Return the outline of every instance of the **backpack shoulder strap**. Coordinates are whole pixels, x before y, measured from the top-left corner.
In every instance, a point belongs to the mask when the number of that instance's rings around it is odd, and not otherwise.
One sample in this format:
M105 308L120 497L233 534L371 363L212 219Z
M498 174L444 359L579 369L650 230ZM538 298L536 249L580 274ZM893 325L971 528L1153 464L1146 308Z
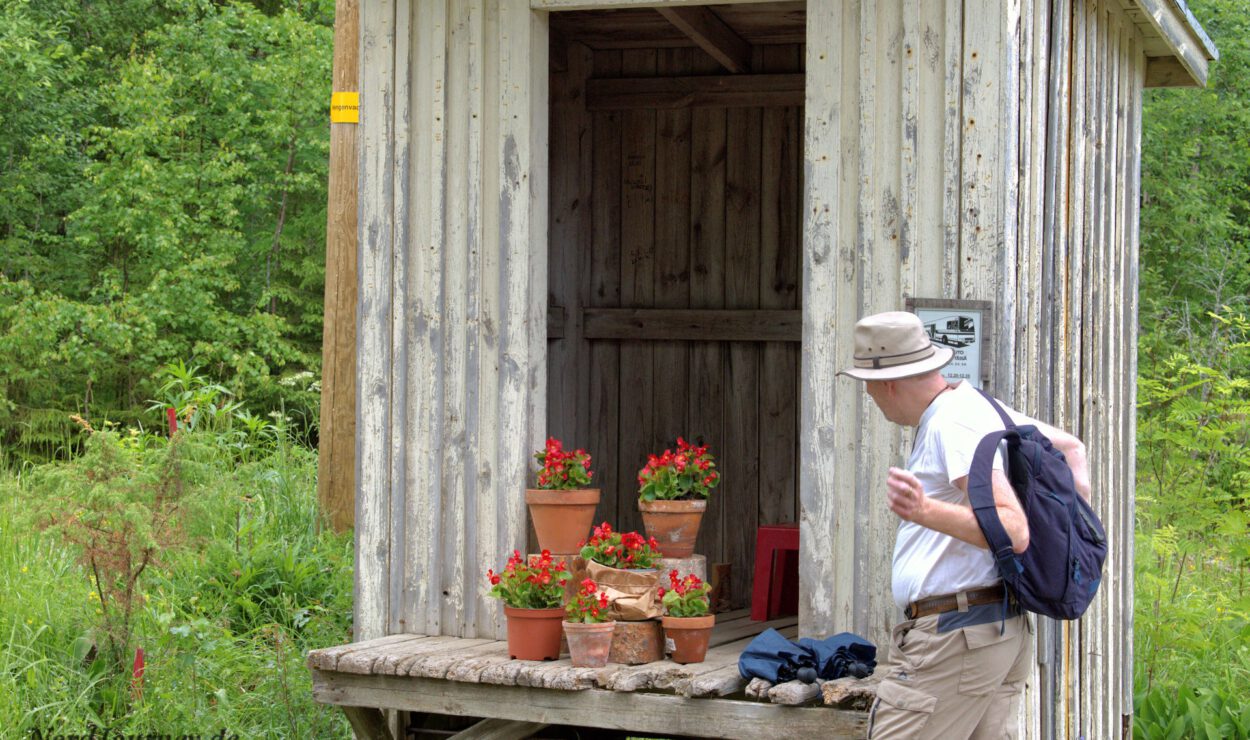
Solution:
M1015 424L999 403L990 395L983 390L978 388L977 391L988 401L998 414L1003 422L1006 429L1011 430L1016 428Z
M976 450L968 479L968 493L971 506L1001 575L1006 578L1019 572L1019 565L1012 547L1011 540L1002 525L995 505L992 484L993 460L1003 439L1019 439L1019 433L1013 429L990 432L982 438Z

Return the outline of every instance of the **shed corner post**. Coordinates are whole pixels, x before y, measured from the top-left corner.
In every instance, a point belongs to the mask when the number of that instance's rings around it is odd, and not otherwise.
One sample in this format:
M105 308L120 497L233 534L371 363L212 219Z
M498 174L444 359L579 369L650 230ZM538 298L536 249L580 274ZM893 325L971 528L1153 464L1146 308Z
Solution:
M853 481L854 451L838 441L839 431L848 432L854 426L857 388L840 387L836 372L839 362L850 354L845 347L855 312L855 266L842 264L836 247L840 213L842 60L837 44L841 37L842 3L835 0L809 0L807 12L804 148L805 191L803 196L802 271L803 316L799 430L800 564L799 629L803 636L824 637L849 627L855 593L853 504Z

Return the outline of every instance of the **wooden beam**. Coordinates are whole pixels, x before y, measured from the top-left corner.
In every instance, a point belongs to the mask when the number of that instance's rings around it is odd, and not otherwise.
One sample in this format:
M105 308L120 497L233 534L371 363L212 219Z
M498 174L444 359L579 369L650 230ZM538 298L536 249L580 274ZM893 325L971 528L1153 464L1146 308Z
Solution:
M458 733L451 736L451 740L525 740L549 725L545 723L495 719L485 719Z
M1186 67L1173 57L1152 57L1147 59L1145 79L1145 87L1190 87L1199 86Z
M548 11L598 10L632 8L651 8L702 5L706 4L707 0L530 0L530 6L532 10ZM718 5L736 4L789 2L789 0L717 0Z
M705 6L689 6L687 7L666 7L656 8L657 12L694 41L701 48L732 73L738 74L750 71L751 45L743 39L714 12Z
M691 107L783 107L804 105L805 77L802 73L750 75L718 75L678 77L587 79L587 110L594 111L640 109L675 109Z
M547 314L547 337L549 340L556 339L562 339L565 335L565 322L566 312L563 306L549 306Z
M1208 61L1218 57L1216 50L1205 33L1189 13L1170 0L1134 0L1134 4L1139 7L1158 36L1163 39L1177 60L1187 72L1193 84L1201 87L1207 85Z
M353 526L355 505L356 391L357 213L357 180L359 164L357 153L357 123L331 123L323 339L323 370L319 433L318 498L321 511L336 532L343 532ZM333 57L333 92L357 92L359 88L359 0L339 0L336 6Z
M313 671L312 679L314 700L326 704L360 706L364 705L443 714L482 716L518 721L598 727L667 736L673 735L743 739L776 736L781 728L786 738L861 738L866 733L867 713L824 707L791 707L746 701L705 698L696 699L645 692L629 693L595 689L574 691L464 683L434 679L388 676L363 676Z
M361 740L395 740L382 712L378 708L362 706L345 706L340 707L348 719L357 738Z
M630 309L589 308L583 310L583 334L586 339L613 340L705 341L751 341L800 342L802 337L802 310L750 310Z

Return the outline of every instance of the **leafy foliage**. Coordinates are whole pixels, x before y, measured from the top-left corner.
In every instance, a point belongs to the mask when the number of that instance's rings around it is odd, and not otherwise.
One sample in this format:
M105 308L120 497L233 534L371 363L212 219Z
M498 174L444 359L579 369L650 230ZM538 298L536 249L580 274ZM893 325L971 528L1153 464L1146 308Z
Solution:
M120 673L105 659L105 638L98 628L102 607L92 578L63 539L33 526L41 508L31 504L71 491L58 483L67 477L86 502L92 494L80 483L83 464L103 454L94 448L110 438L119 449L112 468L125 467L133 483L109 487L136 494L141 482L160 479L167 463L168 439L129 430L92 436L82 459L27 468L21 477L0 472L0 628L7 645L0 653L0 723L15 735L28 736L36 726L46 734L88 734L88 723L121 734L207 735L224 728L243 737L338 737L350 732L340 713L313 701L303 654L307 649L351 640L352 552L350 536L337 536L319 527L315 495L316 454L283 438L242 453L219 441L221 434L202 427L178 434L185 484L181 534L143 570L141 595L133 601L131 647L143 647L148 660L141 699L134 696L129 669ZM72 513L86 505L57 509Z
M315 393L280 382L298 372L318 372L323 281L331 37L331 7L316 2L218 3L201 0L145 0L84 4L69 0L0 0L0 84L20 101L0 129L0 157L7 175L0 184L0 436L43 459L63 452L25 435L21 423L31 409L75 410L85 418L124 418L153 394L156 368L178 360L208 368L257 413L283 409L309 430L316 425Z
M1243 687L1250 684L1250 599L1245 586L1250 557L1250 335L1250 198L1250 157L1246 157L1246 131L1250 129L1250 8L1236 0L1195 0L1189 4L1221 50L1205 89L1148 90L1143 120L1141 254L1141 332L1139 340L1135 642L1136 737L1246 737L1250 706Z

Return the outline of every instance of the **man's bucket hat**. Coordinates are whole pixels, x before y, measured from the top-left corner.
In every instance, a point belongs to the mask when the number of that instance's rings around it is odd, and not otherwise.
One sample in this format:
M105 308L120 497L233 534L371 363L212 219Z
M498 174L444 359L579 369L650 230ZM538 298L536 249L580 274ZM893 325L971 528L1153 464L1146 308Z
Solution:
M954 355L953 349L934 345L925 331L920 320L915 314L895 311L867 316L856 323L854 333L854 365L837 373L861 380L892 380L920 375L940 368L950 363Z

